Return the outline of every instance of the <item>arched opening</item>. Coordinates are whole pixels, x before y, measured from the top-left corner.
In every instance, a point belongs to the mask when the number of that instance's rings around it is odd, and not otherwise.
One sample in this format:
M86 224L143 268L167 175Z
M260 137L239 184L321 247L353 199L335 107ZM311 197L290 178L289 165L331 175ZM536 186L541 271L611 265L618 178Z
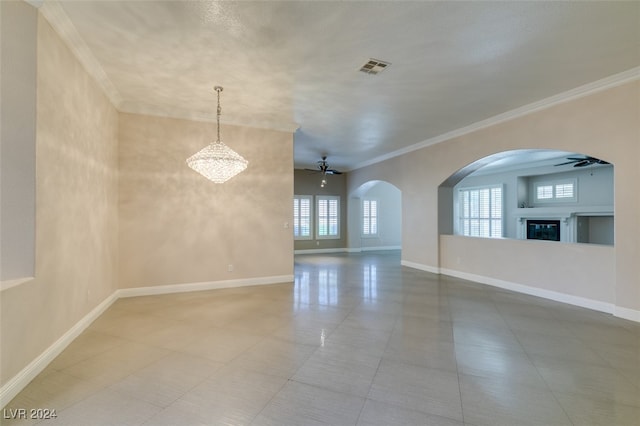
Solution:
M507 151L488 156L472 163L453 174L439 187L439 234L518 239L530 239L610 245L614 245L614 182L613 165L602 159L598 159L584 154L553 150L536 150Z
M546 150L518 150L498 153L469 164L452 175L439 186L439 270L444 274L610 313L615 292L616 251L613 245L613 165L583 154ZM460 197L470 195L465 192L488 188L498 187L502 189L500 198L504 205L500 213L502 235L467 235L460 231L465 215L460 213ZM591 237L579 233L580 226L587 227L589 232L607 234L594 237L599 241L579 239ZM487 197L486 192L474 194L473 208L479 211L480 197ZM538 236L529 238L531 221L539 226ZM468 219L494 220L481 212ZM574 167L583 159L592 159L585 163ZM489 192L488 197L499 197ZM573 183L572 189L567 182Z
M349 235L348 240L349 248L355 250L400 250L402 243L402 199L401 191L394 185L382 180L371 180L361 185L349 195L348 222Z

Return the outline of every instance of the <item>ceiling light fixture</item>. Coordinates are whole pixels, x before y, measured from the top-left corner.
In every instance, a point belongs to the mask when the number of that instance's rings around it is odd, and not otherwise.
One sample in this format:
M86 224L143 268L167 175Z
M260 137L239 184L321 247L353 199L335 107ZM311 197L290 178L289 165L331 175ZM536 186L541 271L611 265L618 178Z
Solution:
M217 93L217 140L213 142L190 157L186 161L188 166L208 179L215 183L223 183L246 169L249 162L236 152L223 143L220 138L220 118L221 114L220 97L220 92L224 89L220 86L215 86L214 89Z

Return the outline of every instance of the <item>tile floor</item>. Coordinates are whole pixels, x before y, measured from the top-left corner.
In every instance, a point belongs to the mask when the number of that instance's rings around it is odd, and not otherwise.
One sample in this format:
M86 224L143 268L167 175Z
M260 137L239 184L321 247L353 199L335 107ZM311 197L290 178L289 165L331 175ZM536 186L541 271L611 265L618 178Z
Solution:
M402 267L398 252L296 256L295 283L169 295L119 299L4 409L31 408L56 409L58 418L40 423L48 425L413 425L640 425L640 325L601 313L460 280ZM3 418L2 424L29 424Z

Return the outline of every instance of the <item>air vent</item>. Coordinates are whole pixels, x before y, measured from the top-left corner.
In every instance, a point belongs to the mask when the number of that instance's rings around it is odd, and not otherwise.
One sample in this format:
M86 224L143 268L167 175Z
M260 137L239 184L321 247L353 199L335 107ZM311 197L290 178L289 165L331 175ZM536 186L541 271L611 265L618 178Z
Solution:
M391 63L375 59L372 58L365 64L360 68L360 71L369 74L374 75L378 74L386 69Z

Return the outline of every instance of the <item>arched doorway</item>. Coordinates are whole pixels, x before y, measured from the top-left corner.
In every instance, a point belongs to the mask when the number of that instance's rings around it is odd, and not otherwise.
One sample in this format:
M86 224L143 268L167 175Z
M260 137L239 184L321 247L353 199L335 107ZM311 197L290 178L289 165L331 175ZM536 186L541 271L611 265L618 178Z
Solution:
M402 241L402 195L400 189L390 183L380 180L373 180L364 183L349 195L348 216L348 244L350 250L384 250L401 249Z
M615 295L616 250L613 246L613 165L598 161L587 155L546 150L518 150L499 153L483 158L460 169L443 182L438 188L439 268L441 273L516 291L606 312L611 312ZM485 215L480 207L482 194L477 194L469 211L475 211L475 215L460 214L461 194L472 191L478 192L487 188L501 188L501 200L504 204L498 216ZM465 218L478 221L500 219L502 235L489 235L461 232ZM579 241L579 226L600 226L603 217L611 217L611 224L604 223L604 227L610 235L603 241ZM544 231L530 238L530 224L532 220L545 228L552 222L559 235ZM574 166L584 159L593 159L582 165ZM587 223L590 218L596 218L594 224ZM489 203L484 209L492 210L493 206ZM567 182L574 184L570 189Z

